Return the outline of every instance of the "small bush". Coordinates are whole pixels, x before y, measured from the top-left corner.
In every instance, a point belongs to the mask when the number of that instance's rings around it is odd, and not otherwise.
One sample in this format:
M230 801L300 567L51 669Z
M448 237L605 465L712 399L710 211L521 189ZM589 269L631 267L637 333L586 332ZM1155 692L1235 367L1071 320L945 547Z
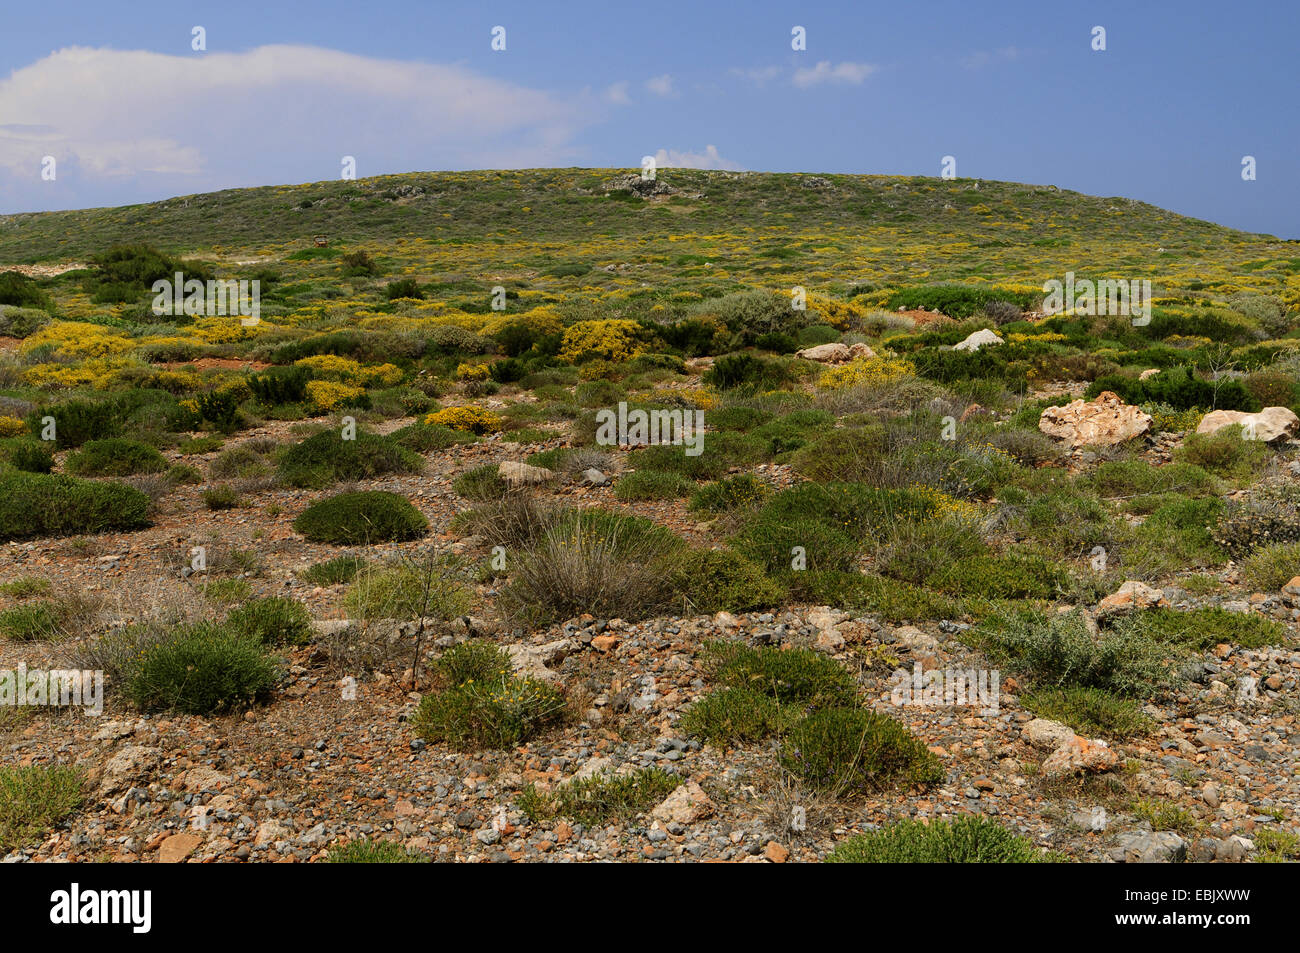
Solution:
M65 467L69 473L82 476L127 476L132 474L161 472L167 468L167 460L157 450L150 446L126 439L110 438L90 441L68 457Z
M363 491L340 494L317 502L308 507L293 523L294 529L310 540L338 545L358 545L371 543L410 540L424 535L428 528L428 521L409 501L395 494L382 491Z
M498 414L476 407L460 406L444 408L425 417L424 421L425 425L438 425L462 432L478 435L500 431L504 421Z
M506 675L486 681L471 681L425 696L411 719L412 729L428 742L444 742L456 749L471 748L505 748L520 744L560 721L564 710L564 699L558 690L538 680Z
M301 488L322 489L340 481L358 481L392 473L420 473L424 467L424 461L416 454L388 438L358 430L354 439L344 439L340 431L331 429L318 432L284 451L278 465L278 475L287 485Z
M605 772L558 785L553 796L553 809L556 814L564 816L586 825L601 825L630 820L654 808L682 783L682 779L659 768L650 767L638 769L626 774Z
M344 600L344 606L351 618L412 620L425 618L448 619L468 610L470 602L469 592L455 579L452 564L433 556L420 561L401 561L386 565L372 565L362 568L355 576Z
M395 431L389 435L389 439L401 446L418 453L444 449L459 444L474 443L474 436L441 424L427 424L418 422Z
M779 731L782 726L781 709L777 701L765 693L744 687L729 687L711 692L692 705L680 723L686 732L718 747L759 741Z
M937 757L900 722L864 709L833 708L813 713L793 726L782 744L779 760L784 769L817 792L837 797L856 797L889 788L937 784L945 778L945 772Z
M856 683L846 668L834 660L808 649L781 649L765 647L750 647L736 642L714 642L705 647L705 669L718 684L725 687L745 688L762 693L783 704L810 709L853 706L857 700Z
M62 632L62 613L58 604L51 601L42 601L14 607L0 611L0 636L13 641L48 641L57 638Z
M1186 611L1163 608L1151 609L1125 618L1116 623L1117 629L1160 642L1202 651L1219 644L1229 644L1247 648L1259 648L1282 643L1287 629L1283 624L1258 614L1233 612L1219 607L1208 606Z
M1085 686L1064 687L1026 691L1018 697L1021 704L1037 716L1066 724L1082 735L1089 737L1101 736L1118 740L1125 740L1150 730L1154 725L1134 700L1121 697L1100 688Z
M147 647L130 673L125 685L126 695L143 711L173 710L195 715L206 715L238 709L266 696L277 681L278 671L275 663L258 642L210 623L180 626L160 640Z
M1234 559L1241 559L1261 547L1275 544L1300 542L1300 494L1288 487L1259 490L1244 500L1228 500L1210 532L1214 541Z
M792 378L788 366L778 361L760 358L748 353L738 353L718 358L703 377L704 383L722 390L729 390L744 387L759 390L772 390L780 388Z
M282 597L267 597L250 601L231 612L227 618L227 624L234 633L249 637L260 643L270 645L304 645L311 639L311 618L305 606L293 599Z
M488 502L500 499L509 492L509 486L499 474L499 464L485 464L466 471L456 478L453 483L453 490L462 497L479 502Z
M374 841L366 839L352 841L345 845L331 847L328 856L328 863L379 863L383 864L398 863L428 863L431 859L396 843L387 841Z
M343 555L329 560L314 564L301 571L299 575L302 580L316 586L329 586L351 582L359 570L367 564L362 557Z
M205 489L202 494L203 501L209 510L218 511L236 508L242 505L242 499L237 491L233 487L225 484Z
M0 766L0 852L8 853L18 848L33 846L52 832L54 828L77 810L84 801L84 779L80 772L69 766Z
M13 472L0 474L0 539L9 540L135 530L148 525L149 497L140 491L119 483L100 483L56 475Z
M1241 567L1243 577L1247 584L1256 590L1275 593L1288 583L1290 579L1300 574L1300 544L1296 543L1271 544L1257 550L1243 560Z
M684 555L673 567L672 582L694 612L712 614L720 611L746 612L780 605L785 594L784 589L765 574L761 567L738 553L727 550L692 550Z
M620 477L615 488L615 498L625 501L638 501L682 498L690 493L695 486L694 482L676 473L647 470L636 470Z
M692 494L688 507L691 511L716 514L741 509L755 508L763 503L771 493L771 488L767 483L749 474L740 474L710 484L697 490Z
M877 831L852 837L839 843L826 857L826 863L876 863L899 864L922 863L1036 863L1045 859L1029 840L1008 830L994 820L983 817L965 817L950 821L933 821L929 823L907 820L892 823Z
M52 471L55 461L52 442L33 440L19 440L5 446L3 452L5 458L14 469L25 472L47 474Z
M1213 434L1189 434L1174 452L1175 461L1195 465L1215 475L1241 483L1250 482L1273 454L1266 443L1244 439L1240 426L1228 426Z

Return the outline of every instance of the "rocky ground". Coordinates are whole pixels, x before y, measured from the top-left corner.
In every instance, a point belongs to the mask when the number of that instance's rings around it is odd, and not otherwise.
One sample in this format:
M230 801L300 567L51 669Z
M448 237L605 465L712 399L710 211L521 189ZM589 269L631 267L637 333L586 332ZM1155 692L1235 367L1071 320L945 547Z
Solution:
M1295 692L1300 672L1300 590L1197 597L1173 586L1130 596L1184 608L1211 604L1268 615L1291 626L1287 645L1258 650L1219 645L1196 663L1186 688L1163 708L1148 707L1157 731L1133 742L1104 744L1032 716L1018 704L1015 679L1003 678L997 708L896 706L889 695L897 669L988 669L988 661L962 643L963 622L899 626L822 607L796 606L780 613L658 619L638 624L585 617L540 632L504 631L491 618L469 617L438 633L438 645L482 637L509 647L518 667L564 685L575 715L570 724L518 749L464 754L417 740L406 723L420 696L401 664L356 682L320 642L288 652L285 679L272 703L230 718L141 715L119 701L110 684L102 717L45 709L12 710L0 724L4 763L84 766L93 793L84 809L37 847L12 853L5 861L320 861L331 846L364 837L392 840L444 861L817 861L845 836L891 820L985 813L1069 859L1081 861L1190 860L1242 861L1256 855L1253 835L1259 824L1293 824L1300 791ZM927 792L893 792L848 805L802 795L781 776L772 745L721 751L687 737L678 719L707 689L697 652L704 642L721 637L814 647L848 664L874 707L902 720L943 760L948 780ZM32 574L52 580L56 592L98 596L113 622L128 622L171 600L198 599L182 571L195 544L252 550L260 565L244 572L257 594L290 594L309 605L322 638L338 628L340 587L309 587L293 573L340 551L303 542L289 524L316 494L267 486L249 495L256 505L210 514L184 485L163 500L155 526L138 534L7 545L0 552L0 580ZM658 765L688 780L657 809L627 822L591 827L561 819L530 823L517 801L529 783L544 789L598 771ZM434 454L427 475L378 479L373 486L404 494L431 520L438 542L461 551L482 544L450 535L449 520L467 505L449 489L457 473L492 460L519 459L525 449L490 441ZM58 666L69 645L0 643L0 668ZM710 535L676 501L635 507L699 543ZM570 486L571 502L619 506L609 488ZM1143 801L1180 811L1157 831L1138 805ZM285 436L285 426L272 425L246 436Z

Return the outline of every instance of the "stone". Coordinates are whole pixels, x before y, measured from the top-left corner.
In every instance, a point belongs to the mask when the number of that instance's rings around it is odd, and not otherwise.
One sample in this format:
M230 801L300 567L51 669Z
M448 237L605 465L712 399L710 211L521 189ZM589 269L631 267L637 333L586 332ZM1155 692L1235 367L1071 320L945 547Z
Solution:
M161 751L155 747L128 745L119 750L105 765L100 787L100 794L109 794L122 790L140 780L156 766L161 759Z
M1086 401L1081 398L1062 406L1047 407L1040 416L1039 430L1066 442L1073 447L1102 445L1109 446L1125 442L1148 432L1153 419L1133 405L1126 404L1113 392L1105 391L1092 401Z
M505 646L505 650L509 655L516 673L522 676L535 678L551 683L558 683L561 679L560 675L549 667L558 663L578 648L578 643L570 639L558 639L539 645L519 643Z
M1150 368L1142 371L1139 375L1139 380L1145 381L1160 373L1160 368Z
M183 790L190 792L213 791L219 791L231 783L232 779L229 775L224 774L205 766L197 766L185 772L180 779Z
M850 346L837 342L833 342L802 349L796 352L796 357L820 363L838 364L861 358L870 358L876 356L874 351L867 345L860 343L856 343Z
M1199 434L1213 434L1228 426L1236 424L1244 428L1243 438L1267 442L1272 442L1294 435L1300 428L1300 417L1287 408L1279 406L1270 406L1256 413L1247 413L1231 410L1216 410L1204 415L1195 431Z
M1117 755L1104 741L1086 739L1079 736L1074 736L1063 744L1046 759L1042 766L1044 775L1049 778L1061 777L1083 773L1100 773L1111 770L1118 766L1119 760Z
M553 478L555 473L545 468L532 466L518 461L503 461L498 468L498 476L510 486L521 486L541 484Z
M790 855L789 850L782 845L775 841L769 841L765 847L764 852L765 857L770 861L774 863L785 863L788 859Z
M180 833L169 836L160 844L158 860L159 863L181 863L202 843L202 838L198 835L187 833Z
M1075 736L1073 730L1064 724L1046 719L1036 718L1024 725L1021 733L1023 738L1032 745L1042 749L1055 751Z
M1167 832L1139 832L1120 835L1117 840L1117 846L1111 857L1119 862L1134 863L1168 863L1181 862L1186 858L1187 850L1186 843L1178 834Z
M683 824L693 823L714 814L715 805L699 785L693 781L687 781L678 787L662 802L651 811L651 818L667 823L673 822Z
M608 486L610 483L610 477L597 468L587 468L580 473L579 482L583 486L599 487Z
M1166 601L1162 590L1157 589L1135 580L1129 580L1124 582L1116 592L1103 598L1097 605L1097 615L1102 616L1130 611L1135 609L1142 610L1165 605Z
M993 331L989 329L985 329L974 332L962 341L953 346L953 350L974 352L985 346L1000 345L1004 343L1003 339Z

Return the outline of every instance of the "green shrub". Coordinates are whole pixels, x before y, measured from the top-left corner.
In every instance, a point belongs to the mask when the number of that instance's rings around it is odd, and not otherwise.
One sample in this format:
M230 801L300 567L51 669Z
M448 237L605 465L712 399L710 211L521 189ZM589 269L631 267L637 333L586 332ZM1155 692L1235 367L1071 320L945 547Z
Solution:
M301 571L299 575L302 580L316 586L329 586L351 582L359 570L367 564L365 560L356 556L343 555L314 564Z
M961 559L946 566L928 580L928 584L939 590L960 595L978 595L991 598L1034 599L1052 599L1067 584L1068 575L1063 568L1037 556L1016 554L1000 555L980 555Z
M736 552L725 550L692 550L684 555L673 567L672 583L695 612L711 614L721 611L744 612L779 606L785 594L782 587L766 575L760 566Z
M1202 651L1223 643L1252 648L1281 644L1286 634L1286 626L1255 613L1242 613L1210 606L1186 611L1163 608L1157 608L1134 614L1115 623L1115 628L1160 642Z
M1176 463L1157 468L1142 460L1126 460L1101 463L1083 482L1103 497L1118 497L1160 493L1177 493L1189 496L1212 495L1218 492L1218 483L1212 475L1198 466L1187 463Z
M342 846L330 847L328 858L328 863L430 863L429 858L394 842L359 839Z
M1147 732L1154 726L1151 719L1146 716L1137 702L1092 686L1072 686L1063 688L1047 688L1023 692L1019 697L1020 704L1037 716L1066 724L1082 735L1089 737L1101 736L1122 740Z
M972 640L994 660L1026 678L1033 687L1093 687L1126 697L1149 699L1171 680L1165 648L1148 633L1130 625L1091 636L1078 611L1066 614L1013 613L987 619L972 635Z
M258 642L211 623L199 623L174 629L165 637L147 647L131 671L125 685L126 695L143 711L173 710L195 715L206 715L238 709L265 697L279 679L277 665Z
M332 543L338 545L354 545L415 539L424 535L428 528L428 521L409 501L395 494L382 491L360 491L340 494L317 502L308 507L293 523L294 529L311 541Z
M126 439L110 438L90 441L68 457L64 467L69 473L81 476L125 476L141 473L161 472L167 468L167 460L153 447Z
M0 636L13 641L49 641L58 637L62 631L62 616L59 605L52 601L42 601L13 607L0 612Z
M388 438L357 429L354 439L344 439L341 431L332 429L322 431L285 450L279 460L278 471L280 479L289 486L304 488L322 489L340 481L358 481L392 473L420 473L424 467L424 461L418 455Z
M267 597L250 601L231 612L227 618L227 625L237 634L249 637L258 642L269 645L304 645L311 639L311 618L305 606L296 600L284 597Z
M1023 307L1033 306L1034 301L1020 293L992 288L981 285L965 285L954 283L938 283L904 288L893 293L886 302L886 307L893 312L901 308L909 310L922 309L937 310L950 317L960 319L968 318L983 310L992 301L1007 301Z
M1300 574L1300 543L1282 543L1269 545L1257 550L1243 560L1241 567L1242 575L1247 584L1258 591L1276 592L1288 583L1290 579Z
M25 472L47 474L51 472L55 464L53 442L25 439L7 442L3 451L4 457L14 469Z
M499 464L485 464L466 471L456 478L453 483L453 490L459 495L468 499L480 502L488 502L499 499L509 493L509 486L499 474Z
M792 727L782 743L778 760L785 770L818 793L839 797L856 797L889 788L937 784L945 778L945 772L937 757L900 722L864 709L832 708L815 712Z
M840 842L826 857L826 863L876 863L899 864L924 863L1035 863L1046 859L1029 840L1008 830L992 819L983 817L964 817L949 821L936 820L929 823L907 820L892 823L877 831L852 837Z
M1174 452L1174 461L1196 465L1216 475L1240 483L1245 483L1253 479L1273 453L1263 441L1245 440L1240 427L1233 425L1224 428L1213 434L1189 434Z
M704 646L705 669L717 684L724 687L745 688L762 693L781 703L810 709L853 706L857 699L856 683L850 672L837 662L810 649L782 649L770 647L752 647L736 642L714 642Z
M1144 381L1120 375L1109 375L1096 379L1084 393L1091 400L1104 391L1114 392L1126 402L1132 404L1160 403L1167 404L1178 410L1200 407L1215 409L1252 411L1260 409L1258 403L1239 380L1230 379L1211 382L1196 378L1191 368L1184 365L1165 369Z
M695 485L692 481L676 473L647 470L637 470L625 474L618 479L615 489L616 498L625 501L637 501L681 498L689 494Z
M745 687L730 687L712 691L693 704L683 717L681 726L689 734L717 747L758 741L778 732L783 726L781 706L768 694Z
M564 698L557 689L538 680L507 675L490 680L469 682L427 695L422 700L411 720L412 729L428 742L444 742L456 749L473 748L506 748L522 744L540 732L558 723L563 718Z
M682 783L682 778L651 766L623 774L604 772L558 785L554 792L554 812L586 825L604 825L619 821L630 820L654 808Z
M0 767L0 852L8 853L16 849L33 846L50 835L55 827L75 812L84 802L84 777L76 769L64 766L29 765Z
M720 513L734 510L755 508L767 499L771 492L770 485L750 474L739 474L707 485L696 490L691 496L688 509L695 512Z
M495 682L511 676L513 667L509 653L491 642L469 641L457 644L446 651L435 664L435 674L446 687L454 688L473 682Z
M10 540L135 530L148 525L149 496L135 489L119 483L100 483L63 476L16 472L0 473L0 539Z
M766 359L747 353L737 353L718 358L703 377L704 383L725 390L747 387L756 390L777 390L791 379L790 370L785 364L775 360Z
M223 484L218 486L205 489L202 494L203 501L209 510L218 511L236 508L242 505L242 499L237 491L229 485Z
M395 431L388 438L406 449L419 453L445 449L458 444L474 443L476 438L471 434L442 425L417 422Z
M416 280L412 278L404 278L390 282L384 289L384 297L391 301L404 298L417 299L424 299L424 291Z
M446 560L431 556L419 561L401 561L386 565L368 565L357 572L344 599L344 606L351 618L374 619L384 618L406 620L426 618L448 619L466 612L470 603L469 593L456 579L453 565Z
M271 368L261 373L249 376L246 381L254 397L268 407L300 403L306 398L306 387L312 378L312 370L306 365L293 365L293 366Z

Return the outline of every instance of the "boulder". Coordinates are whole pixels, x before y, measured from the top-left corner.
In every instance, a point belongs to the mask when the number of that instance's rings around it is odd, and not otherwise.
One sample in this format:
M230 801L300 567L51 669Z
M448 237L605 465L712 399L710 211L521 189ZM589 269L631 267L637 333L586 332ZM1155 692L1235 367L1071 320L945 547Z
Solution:
M715 811L715 805L696 781L687 781L678 787L662 802L649 813L653 819L666 823L690 824L709 816Z
M1034 747L1054 751L1075 737L1072 729L1061 723L1041 718L1035 718L1026 724L1022 730L1022 737Z
M1098 603L1097 612L1099 616L1125 612L1136 609L1141 610L1163 605L1166 601L1162 590L1156 589L1139 581L1131 580L1124 582L1116 592L1104 598Z
M1300 428L1300 418L1286 407L1272 406L1253 414L1228 410L1216 410L1205 415L1196 429L1198 434L1212 434L1227 426L1235 424L1243 426L1243 438L1268 442L1272 442L1295 434Z
M954 350L965 351L978 351L982 346L999 345L1004 343L1003 339L993 331L988 329L984 329L973 333L953 347Z
M860 358L870 358L876 356L874 351L868 346L862 343L847 345L837 342L833 342L799 350L795 353L797 357L821 363L839 364Z
M1134 406L1126 404L1113 392L1105 391L1092 401L1078 399L1066 405L1047 407L1040 416L1039 429L1049 435L1065 441L1072 447L1095 445L1116 445L1146 433L1150 429L1152 418Z
M543 483L552 478L555 474L548 469L532 466L518 461L504 461L498 467L498 476L509 485L514 486L534 485Z
M1085 773L1099 773L1114 769L1119 763L1118 757L1105 741L1086 739L1080 736L1075 736L1065 742L1044 761L1042 768L1044 775L1049 778L1053 778Z

